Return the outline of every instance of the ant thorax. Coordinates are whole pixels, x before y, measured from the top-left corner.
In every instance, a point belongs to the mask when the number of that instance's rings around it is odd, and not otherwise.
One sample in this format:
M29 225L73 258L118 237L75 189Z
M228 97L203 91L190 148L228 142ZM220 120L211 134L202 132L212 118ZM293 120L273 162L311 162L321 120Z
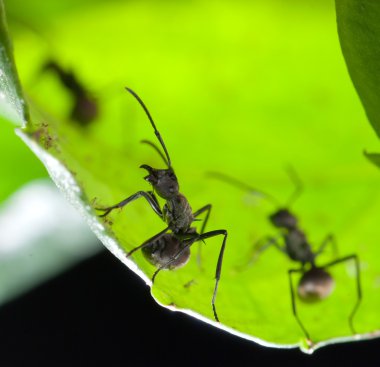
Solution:
M303 264L308 263L314 263L315 256L312 251L310 244L309 244L305 235L301 230L297 228L286 230L288 232L284 234L284 238L286 249L288 255L292 260L302 262Z
M194 220L192 209L188 201L184 195L179 193L174 197L167 201L163 208L163 216L170 229L175 233L184 233L188 231L191 225Z
M166 203L163 208L163 218L171 230L175 233L183 233L188 231L194 219L191 206L185 196L179 193L179 186L177 178L172 168L164 169L156 169L147 165L143 165L140 167L145 169L150 173L145 178L153 187L155 192L162 198L166 200Z

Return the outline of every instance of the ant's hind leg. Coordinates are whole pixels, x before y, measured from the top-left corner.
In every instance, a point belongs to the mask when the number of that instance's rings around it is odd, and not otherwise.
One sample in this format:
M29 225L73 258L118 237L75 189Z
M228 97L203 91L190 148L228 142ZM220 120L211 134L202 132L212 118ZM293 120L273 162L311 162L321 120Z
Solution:
M352 260L354 261L356 273L356 287L357 299L353 309L350 314L349 317L349 326L353 334L357 334L353 324L353 320L356 313L360 305L362 298L362 293L360 277L360 269L359 260L357 255L350 255L336 260L324 265L323 268L325 268L333 266L340 263L346 262Z
M309 334L300 319L297 312L296 301L296 296L293 285L292 279L292 275L295 273L302 273L305 271L302 269L289 269L288 271L289 283L291 295L292 312L304 334L308 342L311 343L310 335Z
M138 191L138 192L134 194L120 202L112 206L105 208L95 208L95 209L100 211L104 211L104 213L98 216L103 217L104 217L108 215L112 210L119 208L121 208L133 201L141 197L143 197L147 200L149 204L156 214L161 217L162 219L163 215L159 206L156 198L152 192L150 192Z
M152 283L153 283L157 275L162 269L166 268L180 256L184 252L193 244L198 241L202 241L208 238L215 237L213 236L223 235L224 237L218 258L215 275L215 285L213 293L212 302L212 307L214 315L215 320L219 323L219 319L216 310L215 302L220 278L224 252L227 238L228 234L226 230L215 230L203 234L193 238L185 240L186 243L176 255L168 262L162 266L159 267L153 275L152 279Z
M218 286L221 274L222 265L226 242L228 234L226 230L215 230L203 234L199 236L200 237L196 240L204 240L215 236L222 235L224 236L222 244L220 250L217 263L215 275L215 285L212 300L212 306L215 320L219 323L219 319L216 310L215 302L218 288Z

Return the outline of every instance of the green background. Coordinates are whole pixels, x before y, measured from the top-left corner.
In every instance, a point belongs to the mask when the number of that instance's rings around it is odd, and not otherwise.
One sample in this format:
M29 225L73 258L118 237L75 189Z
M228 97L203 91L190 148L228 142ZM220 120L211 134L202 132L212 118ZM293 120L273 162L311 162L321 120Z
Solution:
M274 232L266 218L275 208L225 184L206 177L205 172L212 170L227 173L274 195L284 202L293 189L283 167L292 164L304 182L305 191L294 207L311 242L317 247L328 233L335 233L341 255L357 253L361 261L364 299L355 320L355 326L360 333L370 333L379 328L379 270L377 214L380 204L378 189L380 178L378 170L362 156L362 148L377 149L377 144L348 76L337 37L333 1L240 1L193 1L67 2L65 6L33 0L22 6L16 1L5 2L11 20L18 70L27 96L34 104L33 121L28 130L30 140L36 139L72 173L76 183L60 178L73 202L77 183L91 227L122 260L124 255L110 244L110 237L116 240L126 252L165 227L144 201L138 201L111 216L104 233L89 205L109 206L139 190L148 190L139 164L163 165L153 151L138 142L143 138L154 139L153 132L139 106L123 89L125 85L134 89L143 99L152 113L168 147L183 192L195 210L208 203L214 204L207 229L228 228L229 235L217 301L218 312L222 323L235 332L265 343L287 346L303 343L303 335L291 313L287 270L297 266L273 248L263 253L251 267L246 267L255 240ZM202 269L197 266L194 247L192 260L181 270L159 274L152 293L160 303L191 311L212 320L211 298L214 285L213 279L221 238L215 238L202 245ZM341 265L331 270L337 284L333 295L317 305L303 305L298 302L300 315L314 342L350 336L347 318L355 302L355 281L353 267ZM64 67L72 68L100 100L101 117L86 128L81 128L67 118L71 101L69 95L52 75L40 73L41 65L49 58L57 59ZM148 279L154 271L139 252L132 258ZM331 250L320 257L321 264L334 258ZM58 178L62 168L52 173ZM183 286L192 280L190 288Z

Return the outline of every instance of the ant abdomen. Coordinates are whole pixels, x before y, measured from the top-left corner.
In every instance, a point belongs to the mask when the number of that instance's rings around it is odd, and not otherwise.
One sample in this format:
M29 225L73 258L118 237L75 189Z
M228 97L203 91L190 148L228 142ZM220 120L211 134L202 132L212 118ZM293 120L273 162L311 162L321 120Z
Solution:
M334 286L334 281L331 275L326 271L321 268L313 267L305 272L302 276L298 285L298 293L301 300L307 303L311 303L316 302L322 300L330 295L333 290Z
M190 248L183 249L183 241L181 244L181 241L171 234L166 234L148 246L142 248L142 252L145 257L150 263L158 268L167 269L172 270L184 266L188 261L190 257Z

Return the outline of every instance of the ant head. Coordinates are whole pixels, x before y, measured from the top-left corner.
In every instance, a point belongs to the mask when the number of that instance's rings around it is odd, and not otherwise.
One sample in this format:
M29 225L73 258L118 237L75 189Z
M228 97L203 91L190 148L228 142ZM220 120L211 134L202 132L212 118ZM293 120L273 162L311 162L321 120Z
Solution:
M179 193L179 186L178 181L173 169L171 167L167 169L156 169L151 167L147 165L143 165L139 167L147 170L149 174L143 178L149 182L160 197L166 200L171 199Z
M297 218L287 209L280 209L270 216L270 220L274 226L281 228L289 228L287 229L295 228L297 225Z
M302 301L309 303L313 303L328 297L331 293L334 287L334 281L331 275L323 269L315 267L313 267L305 272L301 278L298 287L298 294Z

